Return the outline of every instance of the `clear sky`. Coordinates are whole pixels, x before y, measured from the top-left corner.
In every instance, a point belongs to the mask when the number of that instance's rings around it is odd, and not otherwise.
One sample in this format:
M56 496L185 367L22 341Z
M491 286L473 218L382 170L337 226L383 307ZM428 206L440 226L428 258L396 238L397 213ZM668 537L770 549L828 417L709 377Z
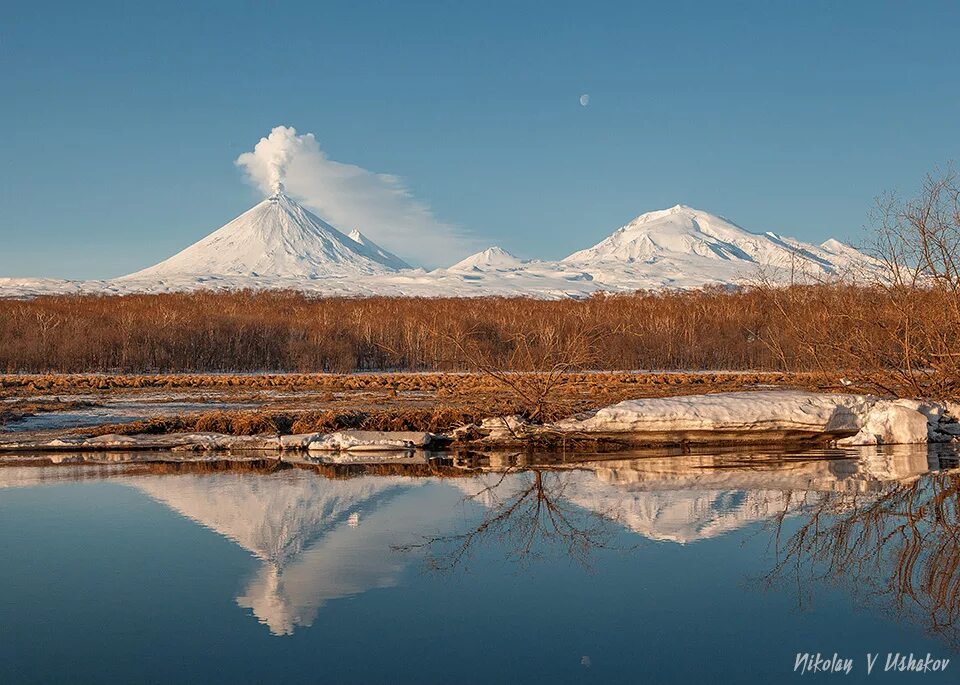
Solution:
M857 237L877 194L888 189L912 192L926 171L960 157L960 2L494 2L204 2L198 3L8 2L0 13L0 119L4 140L0 174L0 276L109 277L132 271L164 258L234 217L262 197L233 162L278 124L313 133L331 159L398 176L437 217L488 244L499 244L522 257L558 258L594 243L642 212L682 203L724 215L752 231L774 230L811 241Z

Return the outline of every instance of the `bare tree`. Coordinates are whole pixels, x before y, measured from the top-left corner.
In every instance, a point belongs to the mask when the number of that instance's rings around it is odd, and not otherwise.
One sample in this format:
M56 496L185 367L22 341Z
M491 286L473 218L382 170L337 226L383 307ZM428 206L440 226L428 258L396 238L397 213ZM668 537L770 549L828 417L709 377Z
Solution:
M433 569L450 570L462 564L478 546L492 539L504 546L508 559L523 563L554 550L588 567L590 555L595 549L608 548L614 519L606 514L583 510L569 503L564 497L569 473L536 469L520 472L510 469L493 474L493 481L464 500L481 502L488 508L480 523L467 531L450 535L425 537L422 541L398 547L402 551L428 549L427 561Z
M796 532L783 536L786 514L777 520L775 540L778 561L765 580L771 585L791 580L798 587L798 601L802 604L814 588L825 582L839 583L852 587L854 591L889 600L896 611L918 616L932 632L942 635L953 644L960 644L960 477L957 472L939 472L912 481L891 483L876 493L822 493L815 502L809 502Z
M486 375L511 392L524 407L528 420L545 421L570 413L570 400L561 396L557 391L571 371L588 369L596 358L596 352L605 335L598 327L584 325L582 321L574 321L572 326L567 322L560 322L553 325L494 332L487 327L476 326L459 335L446 334L446 338L462 361L470 368Z

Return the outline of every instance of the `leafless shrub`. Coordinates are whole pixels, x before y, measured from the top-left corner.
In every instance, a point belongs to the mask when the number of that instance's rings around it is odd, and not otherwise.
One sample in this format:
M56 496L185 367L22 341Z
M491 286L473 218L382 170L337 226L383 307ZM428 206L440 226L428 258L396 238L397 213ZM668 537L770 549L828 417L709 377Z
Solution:
M468 496L466 500L484 503L487 508L479 524L462 533L438 536L428 536L419 541L396 547L401 551L426 550L429 567L438 570L450 570L464 563L476 549L486 542L495 541L503 546L508 559L521 564L554 552L588 567L591 554L598 549L608 548L613 534L613 518L603 513L585 511L565 500L568 474L534 469L521 472L511 470L490 474L493 480L474 495Z
M793 533L784 534L785 515L777 521L776 532L777 563L766 579L769 584L780 586L786 579L797 586L801 604L824 580L853 586L857 592L888 599L896 611L918 616L933 633L941 634L953 644L960 644L960 476L956 471L929 474L923 478L891 483L877 493L821 493L806 503L797 528Z

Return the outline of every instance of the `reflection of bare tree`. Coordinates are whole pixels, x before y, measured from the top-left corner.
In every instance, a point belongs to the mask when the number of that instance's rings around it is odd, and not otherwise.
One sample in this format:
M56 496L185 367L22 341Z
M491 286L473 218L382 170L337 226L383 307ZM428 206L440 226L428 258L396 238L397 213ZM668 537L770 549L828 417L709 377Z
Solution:
M894 608L899 612L919 615L931 630L956 645L960 641L960 472L933 473L913 480L888 484L880 491L869 494L825 493L808 498L801 526L787 538L781 538L785 516L778 519L776 526L777 565L767 578L769 583L789 578L797 583L800 601L804 600L805 589L822 580L855 584L856 590L892 599Z
M427 561L434 569L449 570L464 562L472 551L485 540L495 540L503 546L509 559L522 563L555 551L588 566L591 550L609 547L613 518L605 512L587 511L569 503L564 496L570 474L537 469L520 472L511 469L491 475L477 491L468 494L464 500L478 502L486 506L488 510L479 525L465 532L449 535L426 537L420 542L402 546L401 550L428 549Z

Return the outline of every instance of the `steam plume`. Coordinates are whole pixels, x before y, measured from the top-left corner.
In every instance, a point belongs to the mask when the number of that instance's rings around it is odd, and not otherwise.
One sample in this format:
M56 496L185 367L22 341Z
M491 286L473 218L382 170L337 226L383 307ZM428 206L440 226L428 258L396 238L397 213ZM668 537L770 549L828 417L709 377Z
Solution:
M358 166L329 159L312 133L300 134L292 127L278 126L256 144L253 151L241 154L236 161L252 182L268 195L284 190L344 232L357 229L385 247L411 261L433 266L449 264L477 246L476 241L461 234L455 227L437 220L429 206L413 197L400 179L392 175L372 172ZM409 254L414 245L417 254Z

